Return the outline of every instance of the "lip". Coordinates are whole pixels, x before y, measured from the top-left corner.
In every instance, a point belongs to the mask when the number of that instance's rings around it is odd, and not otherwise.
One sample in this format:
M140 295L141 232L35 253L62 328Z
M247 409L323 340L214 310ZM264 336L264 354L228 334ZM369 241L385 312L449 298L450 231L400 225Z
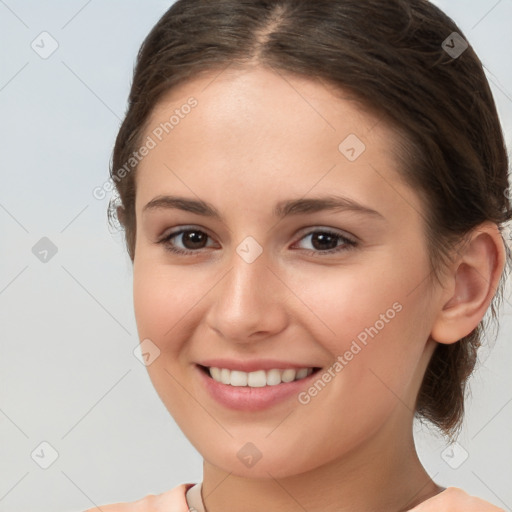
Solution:
M196 370L199 378L208 393L216 402L225 407L241 411L260 411L275 406L292 397L296 397L304 389L310 386L313 379L317 378L318 369L305 378L287 383L283 383L273 386L258 387L240 386L233 386L224 384L216 381L202 369L200 365L195 365ZM294 365L287 368L305 368ZM279 368L279 366L270 366L266 369ZM265 369L260 366L255 369ZM227 366L217 366L223 368ZM236 367L232 369L240 369Z
M196 364L207 367L212 367L223 368L231 370L237 370L247 372L247 373L259 370L283 369L294 369L298 370L302 368L317 368L318 366L307 364L303 365L272 359L246 360L248 361L230 359L226 358L222 358L220 359L211 359L199 362Z

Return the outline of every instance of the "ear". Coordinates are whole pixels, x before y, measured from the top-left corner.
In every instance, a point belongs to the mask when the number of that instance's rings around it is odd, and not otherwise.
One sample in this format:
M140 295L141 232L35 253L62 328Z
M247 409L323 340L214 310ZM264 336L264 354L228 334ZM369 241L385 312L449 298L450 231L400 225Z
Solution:
M474 330L483 318L496 292L505 264L505 248L503 239L497 225L490 222L485 222L477 227L472 231L467 243L460 248L456 254L456 258L447 275L446 279L447 285L440 299L440 309L432 325L431 337L439 343L448 344L456 342Z

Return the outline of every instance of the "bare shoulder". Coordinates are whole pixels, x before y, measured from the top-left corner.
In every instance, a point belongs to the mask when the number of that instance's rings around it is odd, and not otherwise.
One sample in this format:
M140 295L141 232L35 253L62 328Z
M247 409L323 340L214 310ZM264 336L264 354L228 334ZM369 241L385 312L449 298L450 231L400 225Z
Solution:
M448 487L443 491L409 510L408 512L505 512L504 509L498 507L493 504L475 496L470 495L462 489L452 487Z
M156 495L149 495L134 502L124 502L116 503L94 507L86 510L85 512L151 512L155 510L155 501Z
M132 502L128 502L116 503L98 506L88 509L83 512L188 512L188 508L185 496L186 491L190 484L182 484L162 494L155 495L150 494L139 500Z

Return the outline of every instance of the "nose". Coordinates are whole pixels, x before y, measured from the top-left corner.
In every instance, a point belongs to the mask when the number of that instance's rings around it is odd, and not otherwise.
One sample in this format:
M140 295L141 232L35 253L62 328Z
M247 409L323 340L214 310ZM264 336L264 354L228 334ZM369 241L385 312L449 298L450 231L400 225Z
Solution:
M276 335L286 327L288 319L285 304L292 292L287 286L283 277L278 270L274 269L264 251L252 261L245 253L233 251L233 256L226 264L225 269L221 272L223 276L210 294L210 307L206 315L206 324L221 337L229 341L241 344L245 344Z

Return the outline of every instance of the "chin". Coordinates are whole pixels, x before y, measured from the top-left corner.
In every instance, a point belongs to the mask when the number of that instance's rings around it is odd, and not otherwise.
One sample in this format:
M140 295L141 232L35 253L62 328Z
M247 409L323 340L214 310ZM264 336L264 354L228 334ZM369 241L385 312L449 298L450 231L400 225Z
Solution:
M235 442L233 448L226 444L224 451L211 452L211 445L205 450L197 449L208 463L236 477L262 479L291 477L314 469L323 463L309 456L305 460L300 453L300 448L290 446L289 451L276 449L269 444L266 449L258 450L249 444L242 444L242 449L239 442Z

